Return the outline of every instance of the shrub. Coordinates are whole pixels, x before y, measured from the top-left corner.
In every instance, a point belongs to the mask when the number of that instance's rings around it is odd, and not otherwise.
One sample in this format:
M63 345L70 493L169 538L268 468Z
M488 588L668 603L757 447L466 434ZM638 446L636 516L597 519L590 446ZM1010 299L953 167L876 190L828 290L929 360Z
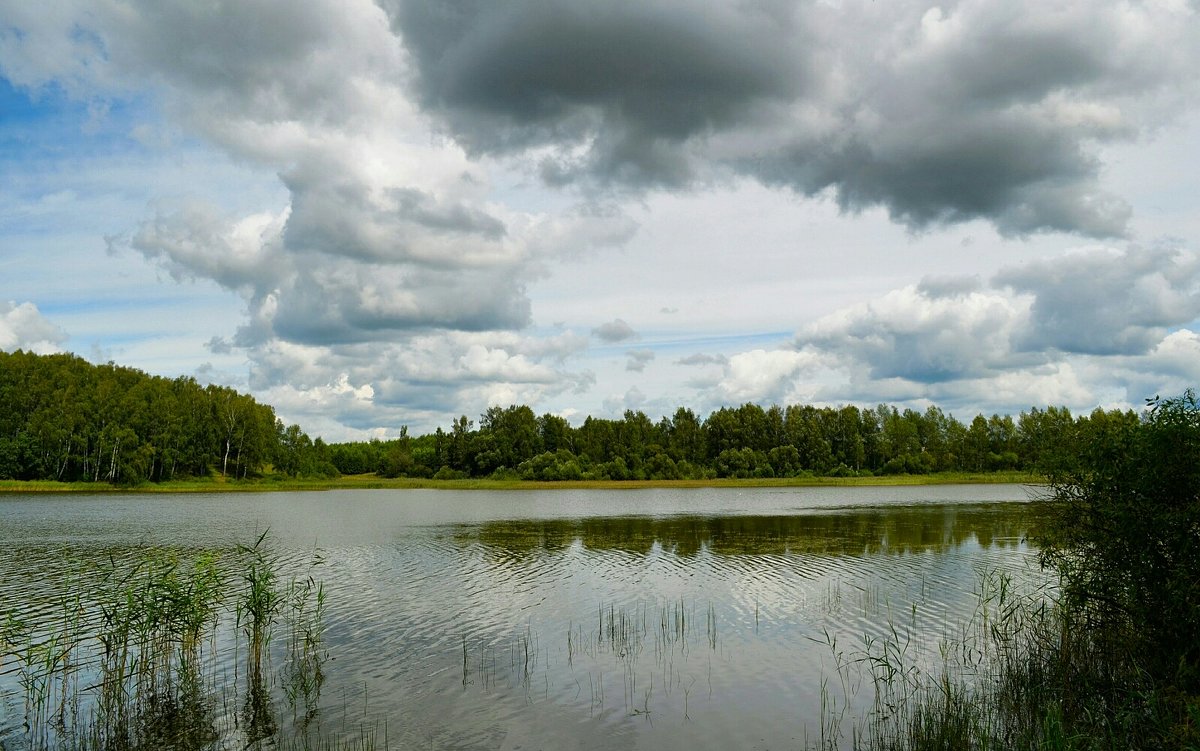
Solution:
M1041 543L1043 562L1060 572L1066 600L1085 614L1091 627L1132 635L1139 660L1153 676L1194 694L1200 687L1200 410L1194 392L1190 390L1178 398L1149 401L1150 408L1141 423L1115 422L1104 430L1095 431L1073 466L1050 475L1051 498Z

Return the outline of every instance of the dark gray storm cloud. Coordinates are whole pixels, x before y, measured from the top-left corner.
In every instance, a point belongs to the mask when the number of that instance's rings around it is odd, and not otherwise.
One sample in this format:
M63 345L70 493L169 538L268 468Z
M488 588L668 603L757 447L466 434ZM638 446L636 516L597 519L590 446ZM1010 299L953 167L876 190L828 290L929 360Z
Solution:
M584 164L571 159L553 159L543 164L543 174L552 181L568 181L580 168L602 181L677 185L693 179L692 166L677 147L692 137L734 126L762 103L790 101L801 94L806 84L806 51L794 29L795 15L782 3L697 4L674 0L597 2L457 0L397 1L392 9L397 27L418 64L418 95L428 108L442 114L457 137L475 152L502 152L541 144L592 141Z
M1082 3L1066 8L1031 2L950 2L939 8L916 2L805 3L764 0L699 5L672 0L593 2L589 0L392 0L386 7L415 62L417 98L472 153L537 155L546 181L620 187L683 186L736 172L807 195L830 191L846 211L884 206L895 220L914 228L985 218L1007 234L1062 230L1097 236L1122 235L1129 217L1128 205L1100 188L1096 143L1133 136L1179 103L1162 101L1163 84L1183 81L1196 60L1199 37L1194 14L1135 4Z

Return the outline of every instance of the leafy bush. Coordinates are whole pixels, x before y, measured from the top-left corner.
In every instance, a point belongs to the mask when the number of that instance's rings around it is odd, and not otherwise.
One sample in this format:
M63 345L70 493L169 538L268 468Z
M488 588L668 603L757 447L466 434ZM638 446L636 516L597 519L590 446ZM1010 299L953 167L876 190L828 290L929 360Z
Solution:
M577 457L567 449L560 449L554 452L543 452L521 463L518 467L515 476L525 480L557 481L582 479L582 471Z
M1050 476L1052 494L1045 530L1040 539L1043 562L1060 572L1066 600L1086 616L1089 627L1126 635L1141 664L1155 677L1193 694L1200 690L1200 406L1191 390L1179 397L1152 401L1142 422L1113 421L1092 431L1091 440L1082 446L1078 462Z

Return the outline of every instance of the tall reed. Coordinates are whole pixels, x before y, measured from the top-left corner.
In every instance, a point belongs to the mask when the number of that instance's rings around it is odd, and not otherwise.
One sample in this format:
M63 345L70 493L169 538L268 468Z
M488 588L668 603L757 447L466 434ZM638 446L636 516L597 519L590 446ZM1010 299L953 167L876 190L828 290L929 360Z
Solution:
M264 668L273 628L282 613L288 624L288 658L281 674L283 690L295 707L302 704L306 722L317 714L323 673L326 596L323 584L310 575L293 578L286 587L279 586L278 559L264 533L251 545L239 546L234 561L209 552L182 558L176 553L152 549L134 561L110 558L68 584L53 617L32 625L23 624L12 611L0 619L0 670L14 671L24 699L26 747L33 751L147 751L164 748L209 749L240 735L240 744L251 749L276 742L279 729L271 699L273 679ZM235 633L244 637L248 664L241 712L218 718L218 704L231 688L216 669L219 620L233 611ZM230 646L241 649L236 637ZM298 740L308 745L307 733Z
M283 689L295 717L303 707L303 719L306 724L316 716L324 678L323 665L327 657L324 646L325 618L327 604L326 593L323 583L309 574L301 578L293 578L289 583L284 598L285 605L284 616L288 630L287 661L283 670ZM323 564L323 558L315 554L310 564L310 569Z
M131 568L111 559L101 579L97 638L102 646L96 696L88 736L91 748L146 748L152 743L188 737L198 741L215 735L210 719L211 709L202 698L201 653L205 640L215 631L224 582L215 554L202 554L184 564L172 553L152 551Z
M252 672L261 674L263 653L270 640L272 629L283 603L283 596L277 587L277 570L279 559L266 543L270 531L263 531L252 545L239 545L237 549L240 561L240 574L244 587L236 608L237 625L247 638L249 666Z
M893 625L886 639L865 639L861 650L846 656L829 640L835 656L835 675L844 683L866 675L874 697L871 707L845 727L847 696L823 705L821 747L885 751L1025 749L1200 749L1200 697L1174 696L1151 681L1128 646L1131 636L1082 627L1087 615L1057 599L1055 590L1041 588L1021 592L1005 572L988 572L981 575L976 615L959 633L947 635L940 646L940 662L928 665L912 653L905 630Z

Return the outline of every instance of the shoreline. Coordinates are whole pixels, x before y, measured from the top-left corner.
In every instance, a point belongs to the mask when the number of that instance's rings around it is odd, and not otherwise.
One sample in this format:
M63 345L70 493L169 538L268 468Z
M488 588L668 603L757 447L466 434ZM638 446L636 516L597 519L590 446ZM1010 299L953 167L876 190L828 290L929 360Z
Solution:
M417 478L382 478L372 474L344 476L336 479L302 479L269 477L250 480L232 480L217 477L125 486L104 483L0 480L0 494L159 494L292 492L366 489L396 489L523 491L578 489L595 490L630 490L664 488L758 488L904 486L966 484L1042 484L1045 478L1030 472L961 473L954 472L919 475L893 475L862 477L814 477L678 480L607 480L547 481L474 479L440 480Z

